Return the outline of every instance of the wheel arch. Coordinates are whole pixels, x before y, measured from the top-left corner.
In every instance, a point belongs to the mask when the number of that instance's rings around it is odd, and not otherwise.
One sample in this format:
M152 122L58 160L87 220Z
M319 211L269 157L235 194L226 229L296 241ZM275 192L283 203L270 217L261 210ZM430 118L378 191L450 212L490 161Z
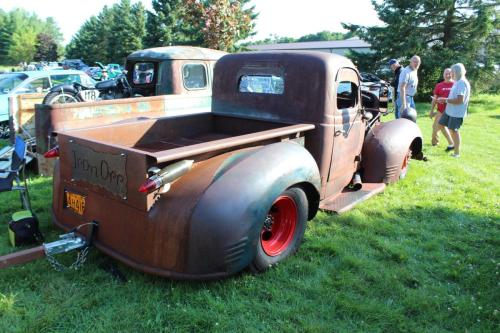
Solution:
M291 187L298 186L305 191L308 201L308 219L314 217L319 203L320 178L318 168L314 159L304 147L292 142L281 142L259 148L238 159L230 166L224 165L224 172L210 185L199 199L191 215L189 237L186 254L188 271L195 273L221 271L232 274L248 266L255 256L255 250L265 218L274 201L282 192Z
M316 187L312 184L308 182L300 182L289 187L295 187L293 186L300 187L305 193L309 204L308 207L308 220L312 220L315 216L319 208L320 196L320 194Z
M421 156L423 143L422 134L419 128L416 124L409 120L401 118L381 124L373 128L366 136L362 152L362 169L364 182L383 182L387 184L396 182L398 179L401 163L410 148L413 156Z

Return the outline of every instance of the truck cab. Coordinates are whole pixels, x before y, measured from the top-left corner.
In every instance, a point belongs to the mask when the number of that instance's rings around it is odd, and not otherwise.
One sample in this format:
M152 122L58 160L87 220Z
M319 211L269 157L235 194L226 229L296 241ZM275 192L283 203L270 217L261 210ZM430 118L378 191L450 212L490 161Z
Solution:
M171 46L167 47L160 47L136 51L127 56L125 67L127 71L127 78L135 92L143 96L163 95L174 94L195 94L202 91L211 90L213 66L218 59L227 53L225 52L197 47L183 46Z

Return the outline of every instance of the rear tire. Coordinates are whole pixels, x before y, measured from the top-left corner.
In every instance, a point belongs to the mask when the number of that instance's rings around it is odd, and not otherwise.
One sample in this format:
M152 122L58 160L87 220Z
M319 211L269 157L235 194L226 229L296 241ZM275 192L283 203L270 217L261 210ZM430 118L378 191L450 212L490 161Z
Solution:
M62 91L52 91L54 92L49 92L45 97L42 103L47 105L72 103L83 102L83 101L78 94L68 91L60 92Z
M256 251L256 255L250 266L250 270L256 273L264 271L297 251L302 241L304 235L307 222L308 212L308 201L305 193L300 187L293 187L284 191L274 202L267 216L260 233Z

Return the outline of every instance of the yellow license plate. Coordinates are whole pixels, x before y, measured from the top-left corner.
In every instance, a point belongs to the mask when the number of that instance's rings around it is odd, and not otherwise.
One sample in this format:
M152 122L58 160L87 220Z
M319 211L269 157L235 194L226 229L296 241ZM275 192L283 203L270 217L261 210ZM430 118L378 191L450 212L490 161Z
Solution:
M80 215L83 215L85 208L86 203L85 196L71 192L67 191L65 191L66 201L66 207L71 209L75 212Z

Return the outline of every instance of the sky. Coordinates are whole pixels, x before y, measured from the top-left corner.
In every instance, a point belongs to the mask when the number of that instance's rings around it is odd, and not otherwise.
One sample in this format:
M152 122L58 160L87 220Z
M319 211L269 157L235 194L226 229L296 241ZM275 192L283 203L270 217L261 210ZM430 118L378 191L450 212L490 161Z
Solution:
M275 35L282 37L300 37L304 35L319 32L324 30L342 32L341 22L365 25L378 25L383 24L378 19L370 0L351 0L345 1L323 0L251 0L259 15L256 21L256 35L250 39L259 40ZM104 5L112 5L119 2L119 0L0 0L0 10L9 11L17 7L36 13L39 17L44 19L50 16L55 19L64 35L65 43L69 42L71 38L85 21L93 15L97 15L102 9ZM147 9L151 9L151 0L131 0L132 4L141 1Z

